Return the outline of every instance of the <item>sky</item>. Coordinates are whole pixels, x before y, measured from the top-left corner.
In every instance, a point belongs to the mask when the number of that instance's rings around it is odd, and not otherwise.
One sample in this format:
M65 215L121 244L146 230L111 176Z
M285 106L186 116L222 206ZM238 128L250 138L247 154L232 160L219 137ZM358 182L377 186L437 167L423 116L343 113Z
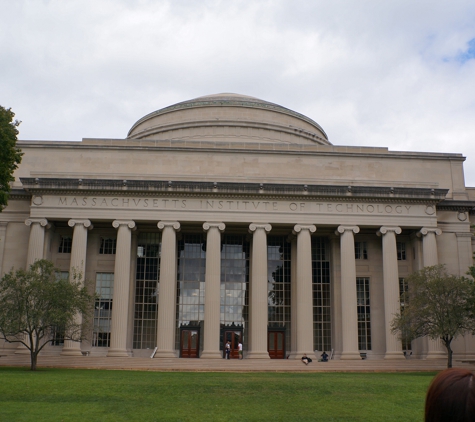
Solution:
M332 144L387 147L393 151L448 152L462 153L467 159L464 164L466 184L475 188L475 0L461 0L163 0L0 0L0 104L13 110L21 122L19 140L79 141L83 138L125 138L132 125L142 116L175 103L206 95L228 92L248 95L279 104L310 117L322 126Z

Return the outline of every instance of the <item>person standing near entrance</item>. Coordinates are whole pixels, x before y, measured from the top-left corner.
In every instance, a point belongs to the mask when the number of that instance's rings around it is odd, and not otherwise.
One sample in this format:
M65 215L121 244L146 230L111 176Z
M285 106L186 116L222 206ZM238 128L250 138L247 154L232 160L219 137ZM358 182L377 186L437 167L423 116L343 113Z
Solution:
M243 353L241 340L238 344L238 349L239 359L242 360L243 358Z
M226 359L230 359L230 353L231 345L229 341L227 341L225 347L225 357Z

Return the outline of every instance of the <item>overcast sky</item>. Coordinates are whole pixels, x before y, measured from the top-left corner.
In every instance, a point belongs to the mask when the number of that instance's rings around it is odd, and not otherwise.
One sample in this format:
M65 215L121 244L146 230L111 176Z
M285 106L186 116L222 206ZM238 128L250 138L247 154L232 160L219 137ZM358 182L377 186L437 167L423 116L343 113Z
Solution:
M90 137L125 138L133 123L146 114L175 103L204 95L227 92L249 95L273 102L307 115L321 125L334 145L382 146L391 150L462 153L467 159L465 164L466 184L475 187L475 0L246 0L173 0L0 0L0 105L12 108L21 123L19 138L23 140L79 140Z

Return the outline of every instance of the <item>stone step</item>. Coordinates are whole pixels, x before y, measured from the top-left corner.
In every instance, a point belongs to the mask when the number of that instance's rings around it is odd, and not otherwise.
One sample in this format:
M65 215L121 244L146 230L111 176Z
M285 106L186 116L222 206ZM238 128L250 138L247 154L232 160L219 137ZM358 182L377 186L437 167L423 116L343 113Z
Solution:
M439 371L446 368L446 359L427 360L411 359L398 361L372 360L356 360L352 361L334 360L325 363L314 361L307 366L298 360L242 359L244 360L207 359L149 358L119 358L88 356L71 357L67 356L38 356L38 367L75 368L104 369L144 370L153 371L198 371L221 372L227 371L234 372L364 372L403 372L426 371ZM28 355L9 355L0 357L0 366L29 366L30 360ZM470 364L456 361L453 365L459 367L474 368Z

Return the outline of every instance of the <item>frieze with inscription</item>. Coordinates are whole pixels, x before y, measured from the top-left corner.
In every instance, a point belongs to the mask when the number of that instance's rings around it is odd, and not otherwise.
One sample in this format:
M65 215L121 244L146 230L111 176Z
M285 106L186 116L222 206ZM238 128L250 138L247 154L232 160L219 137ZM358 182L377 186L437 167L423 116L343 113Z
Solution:
M433 215L436 207L416 204L345 202L290 201L281 200L277 201L257 200L215 199L181 198L122 197L94 196L35 196L32 201L33 207L64 208L104 209L129 209L145 210L149 209L175 211L197 210L223 212L229 211L256 212L272 212L330 214L398 215L402 216Z

